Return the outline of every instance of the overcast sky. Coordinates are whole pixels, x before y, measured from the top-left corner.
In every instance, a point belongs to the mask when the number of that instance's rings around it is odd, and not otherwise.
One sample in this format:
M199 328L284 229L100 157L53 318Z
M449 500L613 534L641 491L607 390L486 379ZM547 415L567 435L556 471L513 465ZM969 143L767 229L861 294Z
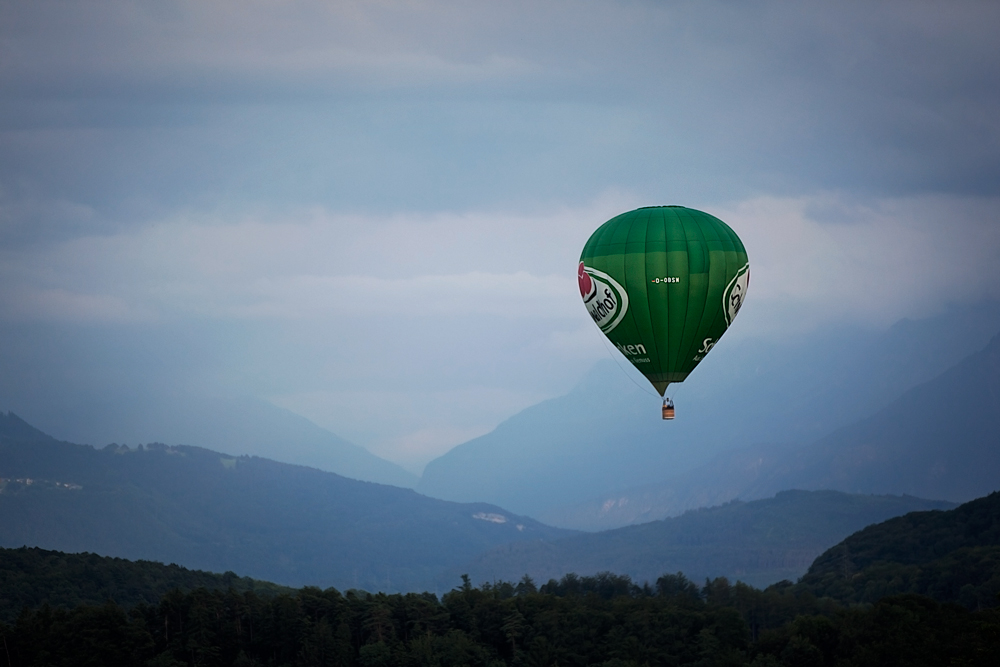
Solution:
M1000 296L996 272L1000 244L1000 3L990 2L210 2L7 2L0 5L0 402L30 419L44 402L70 402L162 388L213 395L255 395L285 407L412 469L536 401L565 392L607 351L575 293L575 262L588 235L607 218L637 206L672 203L701 208L727 221L747 244L754 277L746 306L726 339L799 335L836 322L882 328L899 318L934 314L947 304Z

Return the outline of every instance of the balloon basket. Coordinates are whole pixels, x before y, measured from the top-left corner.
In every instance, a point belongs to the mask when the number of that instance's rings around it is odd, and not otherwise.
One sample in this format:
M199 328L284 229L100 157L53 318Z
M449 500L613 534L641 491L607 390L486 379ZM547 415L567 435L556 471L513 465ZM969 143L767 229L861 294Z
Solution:
M668 399L664 401L662 408L662 420L673 420L675 417L675 409L672 400Z

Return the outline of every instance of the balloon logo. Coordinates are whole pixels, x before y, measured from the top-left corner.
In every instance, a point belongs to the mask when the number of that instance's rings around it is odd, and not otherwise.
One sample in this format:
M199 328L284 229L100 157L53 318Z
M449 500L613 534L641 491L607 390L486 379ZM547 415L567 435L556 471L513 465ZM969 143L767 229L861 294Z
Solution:
M580 277L581 291L585 305L592 318L599 327L603 333L607 334L621 322L627 311L629 302L627 293L617 281L607 274L585 266L581 263L583 274L590 286L586 294L583 293L584 280Z
M581 296L591 317L609 339L663 396L668 384L683 381L716 344L733 321L745 301L749 280L749 260L741 240L726 223L706 213L678 206L645 207L616 216L596 230L585 245L578 266L578 280Z
M593 281L589 275L585 270L584 263L580 261L578 268L578 282L581 296L584 300L585 303L593 298L595 291Z
M730 283L726 290L724 299L725 303L727 325L732 322L742 305L744 297L748 288L749 278L749 264L746 264L737 274Z

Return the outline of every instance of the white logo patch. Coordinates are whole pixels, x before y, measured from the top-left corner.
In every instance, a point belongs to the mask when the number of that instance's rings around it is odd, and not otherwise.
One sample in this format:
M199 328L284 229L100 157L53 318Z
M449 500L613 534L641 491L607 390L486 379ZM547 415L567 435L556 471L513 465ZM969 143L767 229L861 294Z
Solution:
M724 293L724 302L723 304L726 315L727 328L730 325L738 313L741 307L748 289L749 279L749 262L737 272L735 277L731 280Z
M628 297L626 292L612 277L605 273L589 267L585 267L581 265L578 274L582 298L589 313L603 333L607 334L615 328L623 318L628 308Z

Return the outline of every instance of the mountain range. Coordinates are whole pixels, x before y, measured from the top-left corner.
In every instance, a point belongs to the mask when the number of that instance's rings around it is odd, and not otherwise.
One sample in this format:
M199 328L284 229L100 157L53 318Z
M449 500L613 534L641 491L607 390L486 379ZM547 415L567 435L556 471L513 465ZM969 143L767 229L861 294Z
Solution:
M783 442L712 451L663 438L684 435L651 413L638 385L619 372L609 379L600 368L572 394L531 407L483 437L459 447L428 468L420 489L439 476L457 496L507 498L516 509L493 503L440 500L403 488L360 481L312 468L190 446L110 444L102 449L55 440L10 413L0 416L0 546L27 546L174 562L197 569L231 570L289 585L307 584L385 590L448 589L462 572L484 577L555 576L573 570L612 569L647 578L685 562L759 583L803 571L808 559L866 523L930 505L920 497L959 502L1000 487L1000 337L994 337L986 347L894 399L882 395L879 408L867 415L845 413L834 403L822 411L827 419L849 422L806 446ZM242 424L229 439L261 427L258 442L266 441L275 413L251 401L225 419ZM326 433L287 411L279 411L297 440ZM919 341L914 349L930 349L926 323L900 325L894 336ZM609 528L617 524L647 524L587 537L564 528ZM711 541L716 533L741 546L734 550ZM667 524L664 518L707 506ZM640 489L625 487L627 480L647 481ZM555 503L566 497L584 500L561 506ZM528 517L524 508L560 529ZM937 361L906 376L924 375ZM822 495L823 488L856 494ZM905 494L890 500L866 494ZM716 422L706 421L703 428L711 435ZM664 470L684 470L664 480ZM615 390L615 381L633 388Z
M1000 334L988 345L932 380L913 388L873 415L834 432L806 447L766 444L717 455L712 461L684 474L656 484L645 485L540 514L542 520L555 525L591 530L673 516L692 508L716 505L735 498L748 499L766 498L783 489L835 489L855 493L881 493L904 494L963 502L1000 488Z
M724 574L760 584L801 574L818 553L865 524L916 509L948 507L948 503L911 498L850 495L834 492L785 492L772 499L696 511L675 519L591 535L551 527L493 505L455 503L422 496L411 490L348 479L331 473L252 457L238 457L201 448L152 444L133 447L109 445L101 449L57 441L10 414L0 417L0 547L25 546L176 563L187 568L234 572L287 585L313 585L388 591L450 590L464 573L483 578L557 577L571 571L613 570L653 580L665 571L680 569L704 576Z
M112 406L98 405L48 415L46 433L79 434L73 441L87 443L100 447L113 442L117 444L155 441L212 448L238 455L258 456L293 464L308 466L360 480L411 488L419 481L416 475L317 425L306 418L261 399L249 396L198 396L164 390L139 393Z
M693 558L698 550L714 552L707 544L714 541L728 551L750 546L751 558L781 554L760 552L760 538L769 533L779 533L800 551L808 548L816 536L908 507L924 508L864 527L821 553L795 585L783 580L763 591L787 603L793 599L808 606L810 600L832 599L841 604L876 603L885 596L917 593L944 602L958 602L973 609L998 606L1000 589L1000 491L951 509L940 509L949 505L905 497L849 495L837 492L791 492L778 493L777 498L690 512L685 517L608 532L605 541L589 533L557 540L564 547L574 542L596 546L599 558L622 557L607 547L627 535L650 532L655 541L673 533L670 547L676 554L687 549L689 570L697 581L700 565ZM149 561L131 561L88 553L72 554L27 547L0 550L0 620L11 621L23 607L99 605L110 599L119 605L154 604L168 591L200 589L255 593L264 597L293 593L292 589L231 573L217 574ZM594 591L602 596L635 593L636 583L627 575L604 572L592 577L573 574L537 587L554 592L575 585L579 592ZM685 575L667 573L655 582L659 594L699 598L698 586ZM728 585L715 575L700 594L725 596ZM499 592L522 593L533 588L523 580L516 587L491 584ZM536 547L523 542L518 549L524 553ZM788 620L797 614L787 607L782 613ZM686 521L697 530L677 529ZM823 525L807 525L818 515Z
M127 391L83 375L53 387L42 380L25 382L37 360L25 358L0 376L0 407L11 410L58 439L101 447L109 443L161 442L194 446L304 465L362 480L418 489L421 493L449 500L488 502L556 522L554 511L648 484L657 484L709 462L716 454L762 443L807 444L878 411L908 389L932 378L983 346L1000 328L1000 302L985 301L951 307L945 313L918 320L902 320L883 332L845 326L763 339L741 335L739 321L686 382L677 386L678 419L667 426L658 419L658 399L641 388L645 381L622 359L601 364L573 391L514 415L492 433L459 446L430 464L422 479L298 415L255 397L227 395L222 388L200 394L171 381L171 350L143 353L163 357L157 374ZM52 342L58 348L76 349L72 337ZM612 527L612 523L598 522L587 529Z
M718 576L700 586L680 573L663 575L652 584L637 584L627 576L604 572L591 576L568 575L537 586L529 577L517 582L493 581L474 588L468 578L441 597L427 594L390 595L309 587L294 591L230 574L218 575L156 564L30 549L0 550L0 614L4 655L12 665L336 664L341 665L566 664L609 665L669 664L706 665L994 665L1000 648L1000 617L997 607L1000 584L1000 493L946 511L914 512L855 533L822 555L797 584L785 580L762 590Z
M492 432L458 446L428 464L416 489L423 494L451 500L491 502L554 524L591 531L678 514L690 508L717 504L741 496L741 484L717 483L713 472L721 467L739 467L762 457L783 457L786 450L807 446L883 411L904 392L928 382L986 345L1000 328L1000 306L992 301L953 309L925 320L903 320L882 333L843 328L772 342L753 339L721 340L698 370L676 389L677 420L665 424L659 417L659 399L626 362L599 364L570 394L535 405L509 418ZM963 418L941 411L939 432L947 429L957 439L965 436ZM679 497L657 511L637 498L658 486L652 493ZM623 498L633 505L626 512L600 512ZM935 487L905 491L926 497L941 497ZM799 485L771 486L761 497ZM869 492L900 493L889 488L865 487ZM688 474L698 480L685 486Z
M735 501L715 507L689 511L681 516L597 533L585 533L554 540L538 540L497 546L461 567L476 581L517 580L526 573L538 581L557 579L567 574L590 575L607 571L630 576L633 580L655 582L662 574L680 571L695 581L722 576L761 587L786 579L794 580L803 575L817 556L847 536L871 524L912 511L951 508L953 503L901 496L847 494L834 491L783 491L774 497L750 502Z
M332 473L246 456L233 456L196 447L155 444L133 447L110 445L100 449L56 441L10 413L0 417L0 547L36 546L46 549L171 562L198 569L235 572L288 585L311 585L392 590L432 589L442 571L494 546L516 540L551 539L570 534L488 504L460 504L420 496L412 490L349 479Z

